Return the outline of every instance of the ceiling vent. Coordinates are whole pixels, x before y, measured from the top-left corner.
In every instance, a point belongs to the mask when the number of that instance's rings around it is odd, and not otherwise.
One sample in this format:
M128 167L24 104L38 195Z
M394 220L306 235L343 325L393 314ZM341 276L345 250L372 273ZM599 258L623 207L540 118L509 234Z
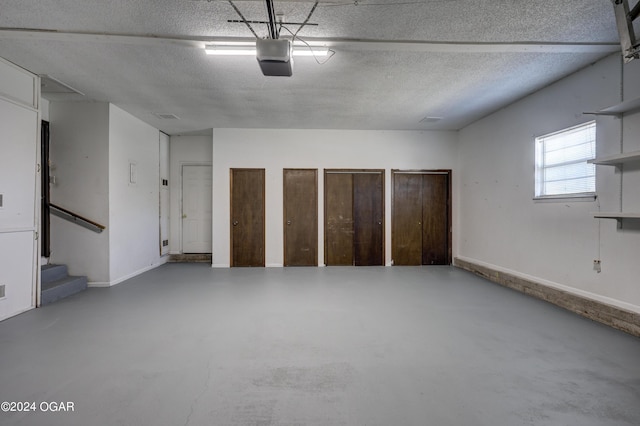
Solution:
M179 120L180 118L173 114L169 113L153 113L155 116L163 120Z
M70 86L51 76L44 74L40 75L41 85L41 93L45 95L51 94L62 95L75 95L86 96L82 92Z

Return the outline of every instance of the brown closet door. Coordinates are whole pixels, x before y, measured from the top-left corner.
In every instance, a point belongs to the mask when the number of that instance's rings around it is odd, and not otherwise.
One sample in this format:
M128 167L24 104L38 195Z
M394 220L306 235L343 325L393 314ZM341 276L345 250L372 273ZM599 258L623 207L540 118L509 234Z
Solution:
M383 203L383 173L354 173L353 182L354 240L354 265L359 266L383 265L384 233L383 220L384 216Z
M326 265L353 265L353 236L354 232L353 209L353 175L349 173L330 173L325 173L325 261Z
M423 246L422 241L423 235L423 205L422 188L423 174L393 173L393 202L392 235L392 256L394 265L422 265Z
M449 258L449 235L450 231L449 216L449 178L448 174L426 174L422 176L423 182L422 186L423 192L423 233L422 264L427 265L446 265L450 263Z
M317 170L301 169L283 169L284 197L284 266L317 266L318 227L317 218Z
M231 226L232 266L238 267L245 266L265 266L265 173L264 169L231 169Z

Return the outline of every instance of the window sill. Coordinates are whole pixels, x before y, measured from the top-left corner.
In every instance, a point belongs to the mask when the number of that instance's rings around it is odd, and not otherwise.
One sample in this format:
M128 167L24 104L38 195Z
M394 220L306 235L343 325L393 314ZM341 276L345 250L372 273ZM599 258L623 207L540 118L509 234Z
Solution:
M593 193L588 194L568 194L549 196L534 197L533 201L537 203L540 202L544 203L547 202L551 203L556 202L594 202L597 198L597 194Z

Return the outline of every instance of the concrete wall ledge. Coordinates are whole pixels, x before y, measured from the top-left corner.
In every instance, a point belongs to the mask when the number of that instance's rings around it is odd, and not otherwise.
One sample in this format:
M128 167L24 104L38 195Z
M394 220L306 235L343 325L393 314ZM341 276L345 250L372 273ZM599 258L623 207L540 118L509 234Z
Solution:
M590 319L638 337L640 337L640 314L614 306L542 284L534 281L455 257L454 265L461 269L469 271L479 276L501 285L524 293L553 304Z

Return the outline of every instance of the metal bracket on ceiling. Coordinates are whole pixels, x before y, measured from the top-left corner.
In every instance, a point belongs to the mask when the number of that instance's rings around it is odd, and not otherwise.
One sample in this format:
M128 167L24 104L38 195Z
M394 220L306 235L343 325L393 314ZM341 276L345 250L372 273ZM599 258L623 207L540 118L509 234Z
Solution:
M318 24L309 22L310 19L318 5L318 0L314 3L311 10L306 19L302 23L292 22L283 22L283 16L276 14L273 2L273 0L266 0L265 4L268 18L268 21L247 20L235 5L232 0L228 0L228 1L242 20L226 20L230 23L244 23L250 30L256 38L259 38L253 29L250 24L267 24L270 39L278 39L280 34L278 26L293 25L299 26L298 30L294 33L292 33L294 39L300 31L306 26L318 26Z
M614 7L616 22L625 63L627 63L635 59L640 59L640 45L636 36L633 22L640 16L640 1L631 9L628 0L611 0Z
M233 2L232 0L228 0L229 3L240 17L242 18L242 22L244 22L248 28L252 33L255 37L256 39L259 38L251 26L247 21L243 14L241 12Z
M245 21L236 19L230 19L226 21L229 23L239 23L260 24L269 24L269 22L267 21L263 21L249 20ZM291 22L278 22L279 25L290 25L303 26L301 25L308 26L316 26L320 25L316 23L311 23Z
M269 37L272 39L279 39L279 31L276 22L276 15L274 7L273 0L266 0L266 6L268 19L268 23Z

